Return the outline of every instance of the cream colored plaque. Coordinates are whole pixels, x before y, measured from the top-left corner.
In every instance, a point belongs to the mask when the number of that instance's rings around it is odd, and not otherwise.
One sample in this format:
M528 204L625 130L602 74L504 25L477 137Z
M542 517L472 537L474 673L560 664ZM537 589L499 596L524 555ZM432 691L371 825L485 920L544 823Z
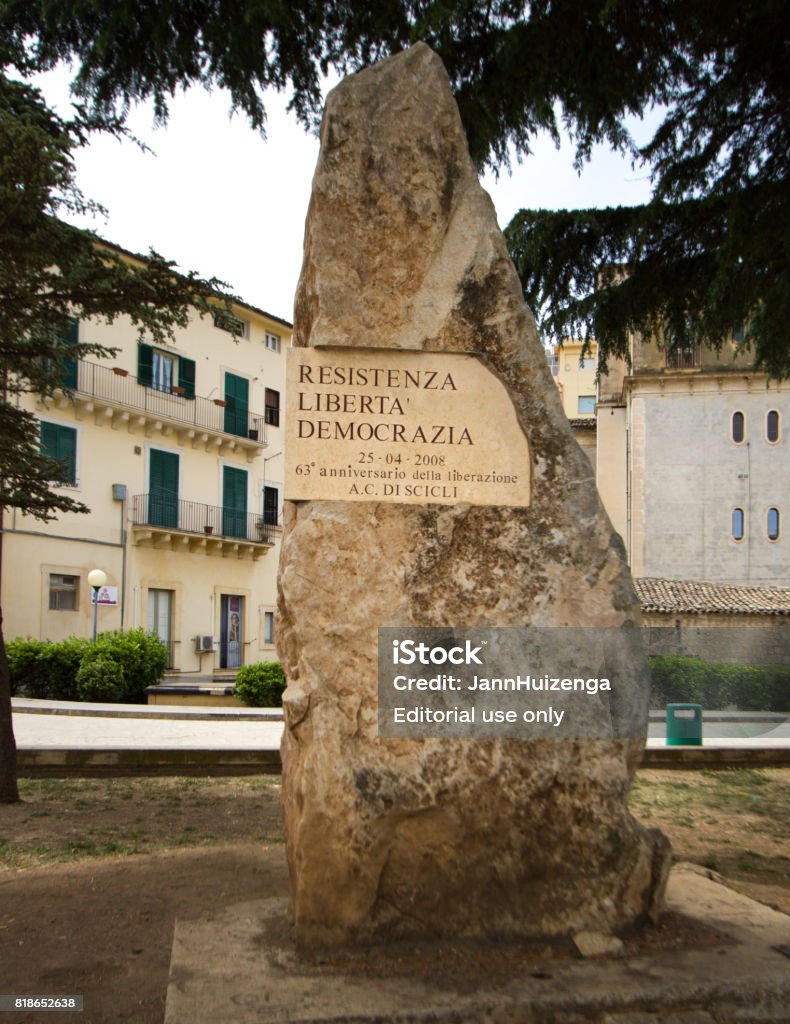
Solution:
M471 355L393 350L327 347L289 349L287 379L285 498L292 500L322 499L422 503L528 506L530 501L530 449L504 385L480 360Z

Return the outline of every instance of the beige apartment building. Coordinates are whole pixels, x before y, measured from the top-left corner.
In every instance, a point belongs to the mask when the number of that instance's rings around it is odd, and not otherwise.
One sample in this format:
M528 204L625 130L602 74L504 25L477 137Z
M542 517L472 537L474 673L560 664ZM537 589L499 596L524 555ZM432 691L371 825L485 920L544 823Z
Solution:
M553 347L549 362L553 378L559 389L564 411L569 420L574 436L594 467L596 463L596 412L597 390L596 376L597 364L597 343L592 339L586 349L582 340L564 339L562 344Z
M196 679L276 656L273 641L283 473L285 359L293 325L252 306L235 303L231 314L219 306L214 316L194 317L169 345L140 344L130 321L73 323L80 339L119 349L115 358L83 361L66 367L63 392L45 403L29 395L25 400L40 421L42 450L66 463L71 478L64 491L91 508L90 515L62 514L49 524L6 511L2 585L5 637L26 636L56 640L72 634L90 636L93 604L87 574L99 568L108 576L97 605L98 630L142 626L157 633L169 648L171 669Z

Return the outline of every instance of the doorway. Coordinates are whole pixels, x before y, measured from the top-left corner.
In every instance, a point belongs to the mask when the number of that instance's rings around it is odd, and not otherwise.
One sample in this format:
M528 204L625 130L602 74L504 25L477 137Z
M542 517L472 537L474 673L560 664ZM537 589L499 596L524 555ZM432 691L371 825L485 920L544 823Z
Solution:
M221 594L220 668L240 668L242 664L243 636L243 612L244 598L239 595Z
M148 592L147 605L147 631L157 636L167 648L168 652L167 669L173 668L172 618L174 593L170 590L149 588Z

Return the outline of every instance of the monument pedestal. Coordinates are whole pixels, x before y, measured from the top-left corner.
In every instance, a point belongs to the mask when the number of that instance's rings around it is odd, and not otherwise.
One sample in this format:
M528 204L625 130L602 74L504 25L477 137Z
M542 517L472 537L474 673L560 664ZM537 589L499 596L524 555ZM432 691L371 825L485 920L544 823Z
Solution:
M593 1021L604 1024L712 1024L716 1021L786 1022L790 995L788 960L780 947L790 942L790 918L721 885L695 864L674 867L666 893L670 927L646 930L642 937L626 938L624 957L581 959L563 944L403 943L361 951L330 950L304 959L297 953L288 919L286 895L234 905L202 919L176 922L164 1024L284 1024L290 1022L436 1022L443 1024L478 1021L517 1024Z

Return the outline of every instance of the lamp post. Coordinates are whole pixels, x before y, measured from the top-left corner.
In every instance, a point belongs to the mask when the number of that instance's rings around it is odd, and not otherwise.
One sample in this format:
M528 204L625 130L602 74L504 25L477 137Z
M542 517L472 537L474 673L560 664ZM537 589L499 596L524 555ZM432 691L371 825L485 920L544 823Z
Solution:
M94 569L89 572L88 577L88 581L93 593L93 615L92 638L95 643L97 634L97 620L98 598L99 590L107 583L107 575L102 569Z

